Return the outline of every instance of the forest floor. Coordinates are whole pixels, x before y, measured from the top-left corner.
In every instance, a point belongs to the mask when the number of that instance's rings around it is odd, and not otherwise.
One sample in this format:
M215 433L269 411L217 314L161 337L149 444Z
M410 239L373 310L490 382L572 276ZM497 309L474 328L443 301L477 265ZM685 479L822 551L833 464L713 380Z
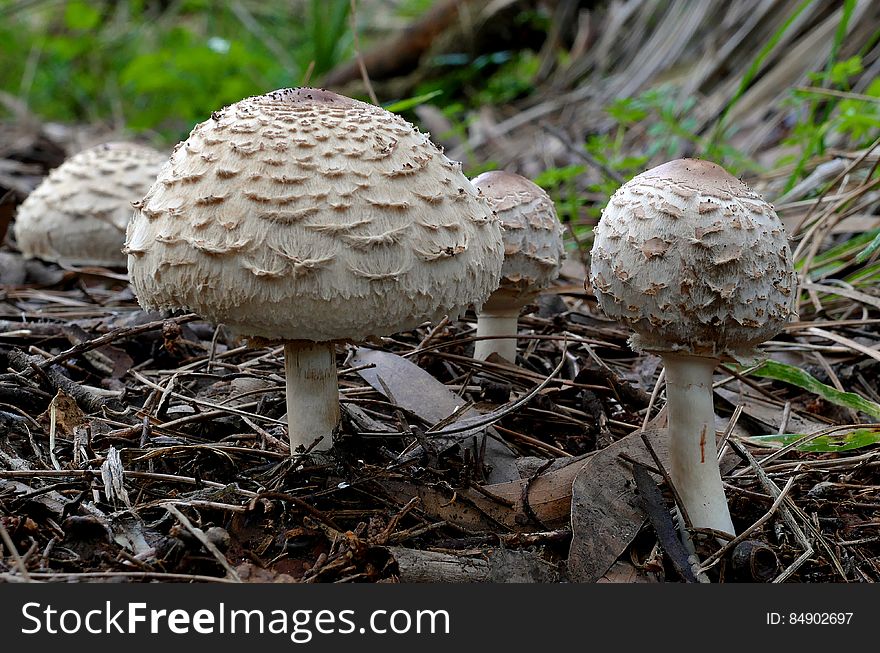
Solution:
M286 438L282 347L253 348L191 315L166 318L141 312L121 274L99 269L64 270L30 261L25 283L3 286L0 356L7 371L0 376L0 533L4 533L2 578L63 580L115 578L326 581L444 580L676 580L687 576L680 560L658 546L656 533L673 528L667 504L644 504L645 482L656 484L666 449L662 395L651 399L660 359L631 353L626 331L600 315L577 263L521 318L519 365L472 359L474 316L362 345L337 347L343 420L332 452L289 455ZM815 582L878 580L879 428L866 415L807 391L730 368L719 368L716 378L717 427L723 436L725 486L738 531L761 546L719 548L716 539L697 540L714 580L787 578ZM766 348L771 356L877 399L880 319L858 316L848 320L795 322ZM763 442L755 435L802 434ZM659 458L649 458L643 433Z

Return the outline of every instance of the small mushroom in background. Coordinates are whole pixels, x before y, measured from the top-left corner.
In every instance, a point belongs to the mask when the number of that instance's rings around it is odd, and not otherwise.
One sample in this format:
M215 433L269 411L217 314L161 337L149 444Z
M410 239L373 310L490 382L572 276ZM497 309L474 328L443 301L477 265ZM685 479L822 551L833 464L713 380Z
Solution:
M516 362L516 340L518 320L521 309L535 299L538 293L558 277L564 255L563 230L552 201L545 191L531 181L517 174L503 171L490 171L481 174L472 180L475 187L483 193L502 224L505 254L500 285L477 313L477 338L485 338L475 342L474 358L484 360L494 353L511 362Z
M785 230L771 205L720 166L703 160L680 159L658 166L631 179L612 196L595 231L589 280L602 309L608 316L630 325L636 333L629 340L634 350L660 354L665 366L670 447L670 475L693 526L735 533L722 484L717 457L712 385L714 368L723 360L748 361L757 355L756 346L780 332L795 312L796 278Z
M25 264L19 255L8 252L0 252L0 286L16 286L24 283L27 275Z
M393 334L448 315L454 319L471 304L481 305L498 283L503 259L500 223L461 169L410 123L382 108L322 90L303 88L279 90L232 104L195 127L186 141L178 145L158 179L137 207L125 240L130 279L141 306L148 310L191 310L244 336L284 342L289 434L292 454L299 446L328 450L340 416L334 344Z
M25 258L36 258L65 265L124 267L127 260L122 251L127 224L132 213L132 203L142 197L154 182L168 156L148 146L123 142L113 142L99 145L77 153L51 172L19 207L13 228L17 246Z

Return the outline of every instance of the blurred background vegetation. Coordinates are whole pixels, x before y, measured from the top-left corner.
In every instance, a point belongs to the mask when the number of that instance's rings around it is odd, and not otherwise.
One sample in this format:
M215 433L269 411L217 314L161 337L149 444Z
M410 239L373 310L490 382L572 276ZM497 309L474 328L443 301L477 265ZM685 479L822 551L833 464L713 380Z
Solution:
M352 38L349 23L350 2L289 2L283 1L239 2L130 0L119 2L88 0L25 2L10 0L0 3L0 39L3 61L2 89L26 102L33 112L48 120L76 122L111 122L136 132L154 131L169 142L183 138L192 126L219 107L276 88L299 85L311 74L315 79L351 53ZM404 17L409 6L426 3L403 3L398 9Z

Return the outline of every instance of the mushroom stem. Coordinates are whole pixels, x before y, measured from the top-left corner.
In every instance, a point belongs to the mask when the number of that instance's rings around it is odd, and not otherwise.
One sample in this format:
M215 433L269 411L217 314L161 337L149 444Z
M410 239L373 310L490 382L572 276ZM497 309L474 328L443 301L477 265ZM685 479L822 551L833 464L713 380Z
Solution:
M717 456L712 384L714 370L719 361L713 358L682 355L662 354L666 374L667 400L667 414L670 439L670 475L693 527L710 528L729 533L735 533L722 483Z
M475 344L474 359L485 360L493 353L497 353L501 358L511 362L516 362L516 349L517 345L516 338L519 313L519 309L507 310L485 310L478 313L477 330L477 338L488 337L494 337L489 339L477 340Z
M323 451L331 449L333 442L332 436L340 418L339 397L334 343L330 342L315 342L299 340L284 342L287 414L291 456L300 444L308 450L317 438L322 438L310 451Z

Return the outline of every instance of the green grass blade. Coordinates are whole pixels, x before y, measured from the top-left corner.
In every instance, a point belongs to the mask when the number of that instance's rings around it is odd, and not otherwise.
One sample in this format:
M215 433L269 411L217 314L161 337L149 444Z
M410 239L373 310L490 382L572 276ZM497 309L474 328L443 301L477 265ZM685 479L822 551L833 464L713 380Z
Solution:
M833 387L822 383L803 370L777 361L767 360L759 367L751 372L750 375L777 380L796 386L815 394L832 403L866 413L875 419L880 419L880 405L862 397L856 393L840 391Z
M323 25L321 9L321 0L311 0L309 7L308 20L311 33L312 58L317 69L320 65L324 58L324 53L326 49L324 36L325 32Z
M837 60L840 49L842 44L845 39L849 29L849 23L856 6L856 0L845 0L843 6L841 19L837 26L825 70L826 75L830 74ZM831 111L829 107L826 111Z
M717 142L721 137L727 116L743 95L759 72L764 62L800 14L811 4L814 0L803 0L787 18L777 31L771 36L754 59L742 79L738 88L724 110L717 124L713 134L712 142Z
M314 75L319 75L329 70L336 64L344 38L348 31L348 19L350 14L351 6L349 0L312 0L309 6L308 19L311 35L312 52L315 65Z
M812 266L809 272L809 278L815 281L833 275L850 266L853 262L862 263L871 256L873 250L864 255L864 247L876 247L875 242L880 242L880 229L873 230L859 234L815 257L812 262ZM804 259L794 263L797 270L803 270ZM859 261L859 256L863 256L864 260Z
M841 452L863 448L880 443L880 426L861 428L817 437L795 447L795 449L802 452L823 453ZM784 434L780 435L766 435L742 438L748 442L758 446L765 446L778 449L791 444L809 436L802 434Z
M815 266L820 266L831 261L842 259L849 259L852 255L857 253L866 244L880 236L880 229L874 229L855 236L842 243L837 245L818 255L813 260ZM802 268L802 262L798 262L799 269Z
M341 40L348 29L348 22L351 8L351 4L346 0L337 0L334 6L329 19L329 28L328 30L331 40L334 44Z
M825 70L826 78L821 84L824 88L829 85L827 77L831 72L837 60L838 53L849 28L849 22L856 5L856 0L845 0L840 21L837 26ZM803 175L806 164L814 155L822 152L824 148L824 137L822 129L815 129L813 135L812 145L804 149L784 188L787 193ZM806 120L807 124L821 125L826 124L832 111L838 105L837 101L824 101L820 98L815 97L810 100L808 116Z
M393 102L386 105L383 107L387 110L394 113L399 113L423 104L437 96L443 94L442 90L438 89L427 93Z
M861 286L874 285L880 282L880 261L863 267L850 274L846 275L843 280L847 283L854 286Z
M863 263L869 259L876 251L880 250L880 233L877 234L869 245L856 256L855 261L857 263Z

